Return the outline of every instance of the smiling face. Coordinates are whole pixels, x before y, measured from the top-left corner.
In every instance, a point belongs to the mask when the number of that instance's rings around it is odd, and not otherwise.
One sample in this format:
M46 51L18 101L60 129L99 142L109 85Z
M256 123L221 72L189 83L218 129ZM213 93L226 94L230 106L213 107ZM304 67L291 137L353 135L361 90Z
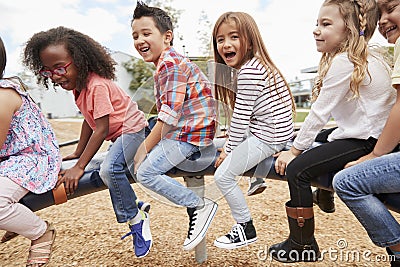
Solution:
M133 20L132 25L132 35L134 42L135 48L143 58L144 61L149 62L153 62L157 66L161 54L166 48L170 47L170 43L172 39L173 35L172 31L168 30L163 35L160 31L156 26L153 18L151 17L144 16Z
M235 22L231 20L231 21L221 23L221 24L218 28L215 39L217 46L217 50L219 54L226 64L231 67L238 69L242 66L239 65L242 63L244 55L241 46L241 36L238 30Z
M341 46L347 36L347 31L345 23L337 5L328 5L321 7L317 21L317 27L313 32L318 52L327 53L332 53L337 51Z
M41 62L43 66L43 70L52 70L68 65L66 69L66 73L62 75L58 75L53 72L51 77L52 82L56 83L66 90L70 91L76 88L76 82L78 74L78 71L73 61L73 60L65 46L66 45L61 44L56 45L50 45L43 49L39 54ZM69 66L68 64L71 62L72 62Z
M400 1L396 0L379 0L377 1L380 13L379 26L379 32L386 38L388 42L394 44L400 35Z

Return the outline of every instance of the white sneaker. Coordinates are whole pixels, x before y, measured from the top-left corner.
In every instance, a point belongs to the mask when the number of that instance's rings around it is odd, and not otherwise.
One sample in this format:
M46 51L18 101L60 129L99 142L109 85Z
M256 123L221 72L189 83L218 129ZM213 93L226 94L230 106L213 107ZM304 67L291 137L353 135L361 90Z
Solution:
M205 236L208 229L212 221L217 210L218 204L211 200L203 197L204 202L204 206L200 208L199 207L193 208L187 208L187 212L189 216L189 228L186 240L184 241L183 250L190 250L196 247L202 240Z

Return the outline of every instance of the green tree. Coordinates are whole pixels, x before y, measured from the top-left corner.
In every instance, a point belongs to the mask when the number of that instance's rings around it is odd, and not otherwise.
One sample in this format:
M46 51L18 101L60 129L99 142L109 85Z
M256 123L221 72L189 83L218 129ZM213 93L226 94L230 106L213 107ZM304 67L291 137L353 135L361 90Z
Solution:
M157 112L154 103L153 89L154 85L153 74L155 67L152 63L147 63L140 59L134 57L129 61L122 64L128 72L132 74L132 79L130 83L129 88L133 93L133 99L137 102L139 109L148 114L156 114Z
M150 86L154 83L151 83L152 78L155 67L152 63L147 63L141 59L135 58L133 57L130 61L123 63L124 68L130 73L132 74L132 79L130 83L129 89L134 92L135 91L140 87L146 83L146 87Z
M204 56L209 57L213 56L211 54L211 37L212 25L207 15L204 10L202 10L200 15L198 28L197 33L201 42L200 53Z
M143 1L146 5L151 6L157 7L167 12L167 13L171 18L173 25L176 28L178 28L178 22L181 14L183 10L177 9L173 7L172 6L172 0L147 0Z

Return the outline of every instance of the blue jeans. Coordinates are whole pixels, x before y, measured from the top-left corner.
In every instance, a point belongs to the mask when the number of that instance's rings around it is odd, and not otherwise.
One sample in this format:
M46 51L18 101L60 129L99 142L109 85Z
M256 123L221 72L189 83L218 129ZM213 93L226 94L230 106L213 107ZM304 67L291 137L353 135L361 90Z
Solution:
M136 133L123 134L115 140L115 142L111 145L107 154L100 168L100 176L103 181L108 187L114 211L118 222L120 223L124 223L135 217L138 213L138 209L136 203L136 195L125 172L127 165L132 174L133 172L133 160L138 148L145 138L145 133L144 129Z
M278 144L268 144L263 142L256 137L251 135L239 145L230 153L228 155L222 163L217 169L214 175L216 183L219 189L230 207L232 215L237 223L244 223L251 220L251 215L244 196L235 178L255 166L263 160L281 150L285 147L286 143Z
M175 204L182 206L194 208L199 205L201 200L194 192L174 179L166 175L166 172L184 161L194 153L199 151L199 147L186 142L182 142L177 140L166 139L162 139L148 154L146 158L138 168L136 176L139 183L151 190L166 198Z
M370 238L377 246L384 247L392 246L400 243L400 225L380 200L374 196L374 194L389 193L395 193L400 192L400 153L393 153L367 161L341 171L335 175L333 182L334 188L337 194L354 214L366 230Z

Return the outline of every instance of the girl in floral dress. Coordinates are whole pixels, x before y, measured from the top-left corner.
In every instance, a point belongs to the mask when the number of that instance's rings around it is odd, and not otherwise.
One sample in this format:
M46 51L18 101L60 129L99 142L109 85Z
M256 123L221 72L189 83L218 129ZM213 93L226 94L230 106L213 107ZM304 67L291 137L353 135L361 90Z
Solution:
M45 266L49 261L56 232L52 224L41 219L25 206L17 202L29 192L40 194L52 189L56 184L61 162L61 157L54 133L50 125L37 105L32 101L19 78L3 78L6 62L6 54L4 45L0 37L0 162L0 230L6 230L8 234L15 233L24 236L32 241L26 266Z

